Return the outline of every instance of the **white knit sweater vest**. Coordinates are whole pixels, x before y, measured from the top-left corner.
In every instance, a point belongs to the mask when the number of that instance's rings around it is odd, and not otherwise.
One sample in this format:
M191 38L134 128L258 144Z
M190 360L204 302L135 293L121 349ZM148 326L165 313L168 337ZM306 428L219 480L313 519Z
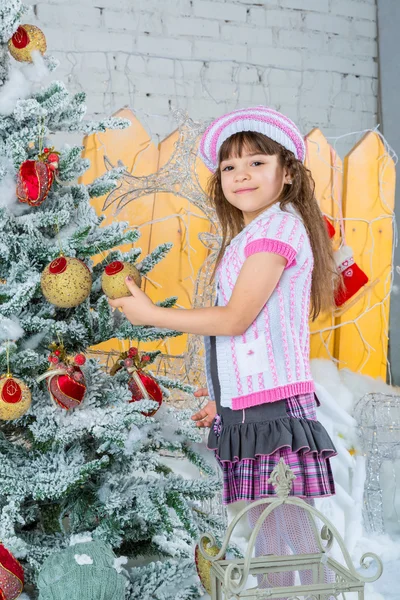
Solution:
M236 410L283 399L295 395L315 391L309 364L310 338L309 323L310 301L313 258L310 242L304 224L298 214L290 204L283 210L275 203L240 232L227 247L217 272L217 302L219 306L227 306L242 266L247 257L257 252L270 252L279 254L287 258L287 264L278 284L260 313L244 334L236 336L216 336L217 369L221 390L221 405ZM215 399L210 372L210 337L205 337L207 383L211 399Z

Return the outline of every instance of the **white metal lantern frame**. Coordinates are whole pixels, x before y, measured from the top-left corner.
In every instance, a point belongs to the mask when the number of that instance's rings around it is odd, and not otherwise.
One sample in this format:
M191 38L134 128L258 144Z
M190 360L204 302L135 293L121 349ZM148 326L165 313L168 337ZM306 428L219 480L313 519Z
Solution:
M294 475L282 458L271 474L270 481L276 489L276 497L261 499L250 504L237 514L228 528L221 549L215 557L207 553L207 546L217 544L214 536L210 533L202 534L199 545L202 556L210 562L211 600L247 599L245 600L278 599L286 598L293 600L304 598L308 600L324 600L330 598L346 600L346 592L358 593L358 600L364 600L364 583L377 581L383 571L383 566L379 557L373 553L366 553L361 557L360 567L369 571L372 561L375 561L374 573L370 575L363 575L355 568L341 536L332 523L319 511L300 498L289 497ZM311 515L310 522L320 551L312 554L298 554L286 556L267 555L253 558L253 551L258 534L264 522L273 511L284 503L300 507ZM232 534L238 522L253 508L265 504L265 509L259 517L251 534L244 558L223 559L230 542ZM295 571L311 570L313 575L313 583L308 585L298 585L282 587L245 588L249 575L262 576L268 586L268 573ZM341 550L345 564L340 563L327 554L336 540ZM335 573L335 581L331 583L324 583L324 565ZM316 516L324 525L319 533L315 521Z

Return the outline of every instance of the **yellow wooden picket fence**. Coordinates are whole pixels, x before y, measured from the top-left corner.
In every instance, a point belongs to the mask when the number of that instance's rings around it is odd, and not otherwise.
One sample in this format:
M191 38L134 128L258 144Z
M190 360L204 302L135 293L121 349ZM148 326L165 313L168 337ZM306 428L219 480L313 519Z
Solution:
M311 358L334 358L340 368L346 368L375 377L386 379L389 317L389 294L392 280L393 222L395 179L395 168L392 158L387 154L383 141L376 132L368 132L341 161L320 130L314 129L307 136L307 162L316 184L316 195L323 213L332 220L337 234L332 242L338 247L341 239L341 221L345 232L346 244L352 248L356 262L369 278L369 284L338 311L321 317L311 325ZM199 233L210 231L210 223L201 211L187 200L170 193L156 193L132 201L117 216L112 206L104 213L106 226L115 219L123 220L140 229L141 237L136 244L145 256L162 242L173 242L173 249L148 275L143 288L154 302L170 296L178 296L178 306L186 308L191 307L196 276L209 251L198 238ZM90 159L91 166L81 179L86 185L105 172L104 155L115 165L119 159L136 177L156 172L170 157L179 134L175 131L157 146L130 109L121 109L115 116L127 118L133 123L130 128L91 135L84 139L84 157ZM141 350L158 349L170 355L182 355L187 349L187 335L161 342L141 345ZM97 347L104 351L124 349L127 345L116 340L111 340ZM198 175L203 188L210 173L198 159ZM97 213L101 214L105 197L92 200Z

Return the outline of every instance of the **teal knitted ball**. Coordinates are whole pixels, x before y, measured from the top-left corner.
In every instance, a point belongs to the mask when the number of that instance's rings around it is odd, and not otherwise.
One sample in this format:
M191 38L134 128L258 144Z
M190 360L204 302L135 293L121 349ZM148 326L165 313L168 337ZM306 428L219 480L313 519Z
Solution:
M124 576L117 572L113 565L116 557L109 546L100 541L92 541L75 544L62 551L52 554L44 563L38 578L39 600L124 600L124 593L126 580Z

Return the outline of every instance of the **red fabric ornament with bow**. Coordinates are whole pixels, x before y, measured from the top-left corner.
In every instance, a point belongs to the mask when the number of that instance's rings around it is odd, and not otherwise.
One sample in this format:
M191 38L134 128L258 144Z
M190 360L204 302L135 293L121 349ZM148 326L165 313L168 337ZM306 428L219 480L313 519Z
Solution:
M58 170L59 158L59 153L54 151L54 148L45 148L43 154L39 155L37 160L26 160L21 164L17 178L17 185L16 194L20 202L27 203L31 206L39 206L46 199L54 181L56 171Z
M75 408L81 404L84 398L87 389L83 373L80 368L86 361L84 354L77 354L74 359L74 364L71 363L63 346L52 345L52 352L49 357L49 362L55 366L37 379L38 382L47 378L47 385L51 398L55 404L66 410Z
M15 600L22 592L24 584L24 573L21 565L15 557L0 543L0 600Z
M65 370L65 372L51 377L48 382L48 388L54 402L64 409L68 410L72 408L75 408L81 404L86 392L86 387L83 374L80 368L76 366L66 366L61 364L59 368Z
M54 180L54 172L47 163L34 160L26 160L20 167L17 179L17 189L16 193L20 202L27 203L31 206L39 206L46 199Z
M121 353L119 359L111 369L111 375L113 375L124 366L130 375L128 382L128 387L132 395L132 400L129 402L134 402L146 399L154 400L158 404L157 408L149 412L141 412L144 416L149 417L153 416L158 410L162 404L163 400L163 394L158 384L154 378L142 370L151 360L150 354L145 353L140 356L137 348L132 347L126 352Z
M150 399L156 401L159 407L149 412L143 412L142 414L147 417L152 416L157 412L162 403L162 392L154 378L139 369L130 371L131 372L131 376L128 382L128 388L132 394L132 398L131 402L135 402L144 399Z

